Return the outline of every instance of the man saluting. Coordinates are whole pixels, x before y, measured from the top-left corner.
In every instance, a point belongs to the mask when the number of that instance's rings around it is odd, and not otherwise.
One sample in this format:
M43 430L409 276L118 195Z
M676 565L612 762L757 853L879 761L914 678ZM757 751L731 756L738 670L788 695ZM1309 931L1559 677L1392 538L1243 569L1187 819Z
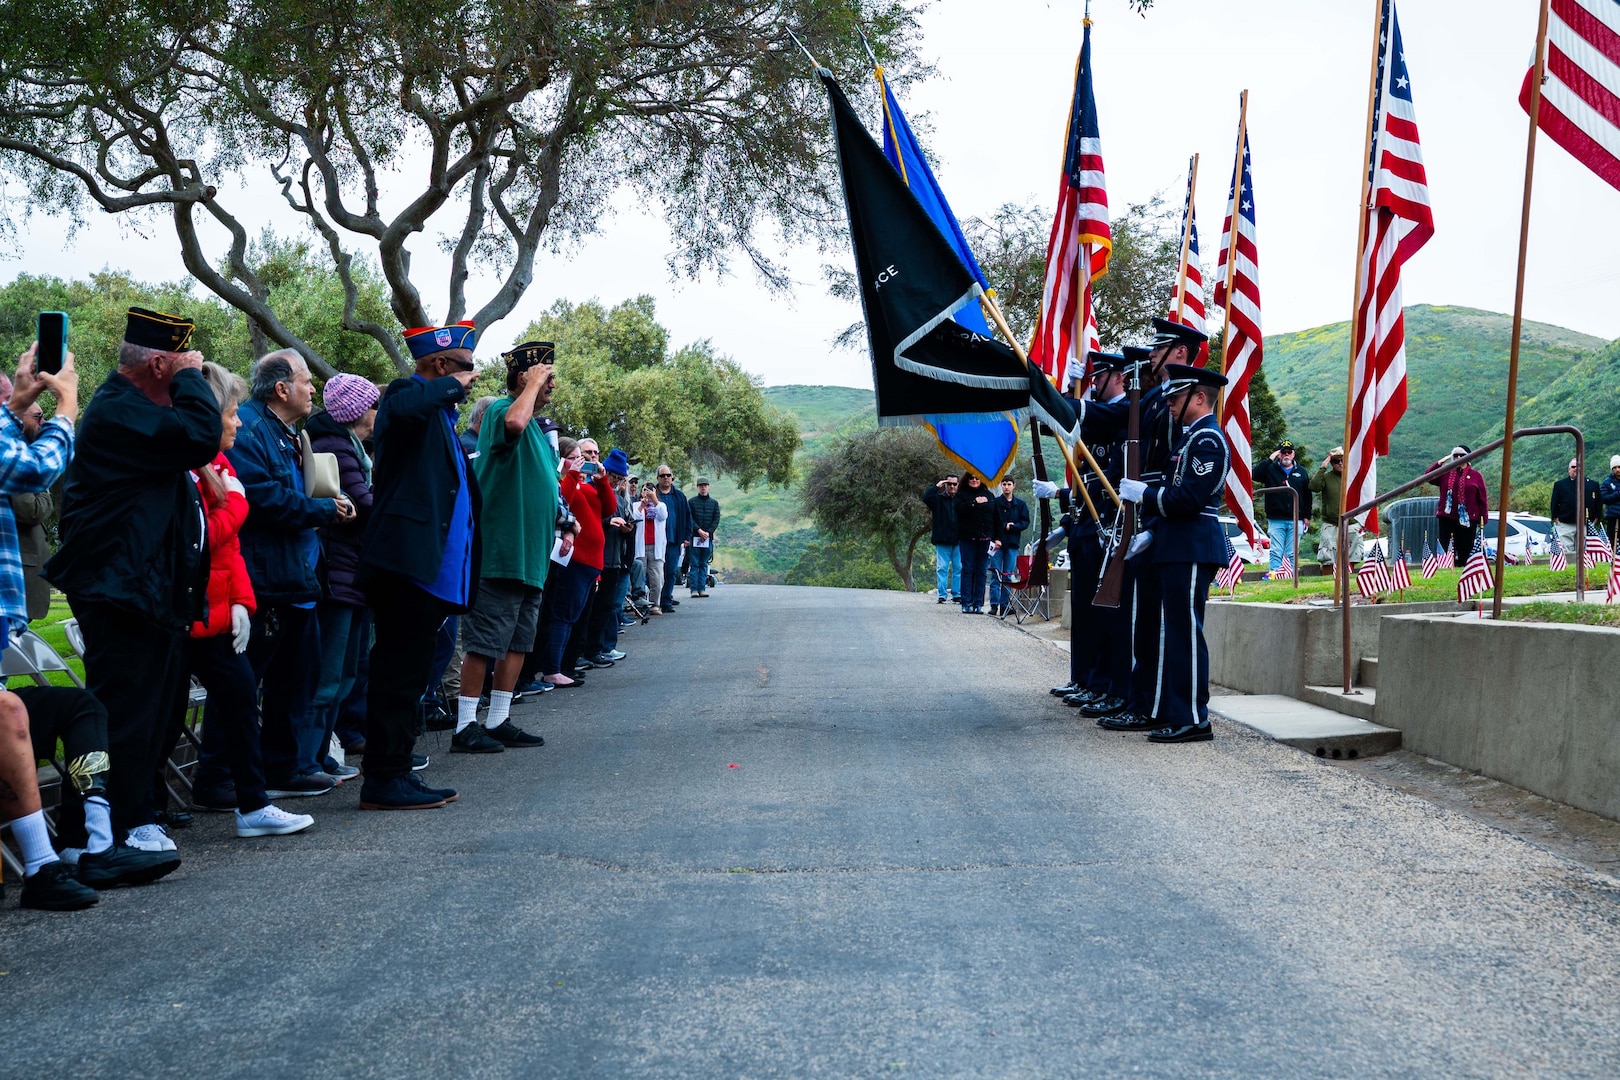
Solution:
M1160 605L1158 615L1163 647L1152 686L1151 714L1128 713L1102 721L1102 726L1114 730L1144 730L1153 742L1197 742L1213 738L1208 718L1209 659L1203 631L1205 602L1215 571L1226 562L1225 537L1218 518L1229 462L1226 442L1213 415L1224 375L1184 364L1167 364L1165 390L1166 407L1183 432L1161 482L1121 480L1120 497L1140 504L1144 527L1131 551L1142 577L1155 579Z

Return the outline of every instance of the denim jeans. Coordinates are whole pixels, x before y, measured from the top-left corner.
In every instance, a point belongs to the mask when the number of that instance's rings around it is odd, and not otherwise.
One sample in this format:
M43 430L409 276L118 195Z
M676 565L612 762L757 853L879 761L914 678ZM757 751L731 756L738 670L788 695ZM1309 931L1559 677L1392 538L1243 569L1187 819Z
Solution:
M622 617L631 588L632 573L622 569L616 578L612 601L612 614L604 625L601 640L602 651L616 651L622 625ZM640 566L639 561L633 561L633 566Z
M1011 591L1003 584L1002 575L1011 578L1016 576L1018 547L1005 545L989 554L989 569L990 573L992 604L1002 606L1010 604Z
M955 544L944 545L936 544L936 593L939 598L959 597L961 593L962 562L959 547Z
M1295 522L1291 519L1279 521L1275 520L1268 521L1267 530L1271 545L1269 556L1269 570L1274 571L1280 570L1282 558L1286 555L1292 565L1295 561L1294 547L1295 537Z
M666 547L659 600L659 606L666 611L671 609L675 584L679 576L683 561L683 552L680 546L672 542Z
M688 549L687 556L688 562L687 581L689 589L692 593L706 592L708 570L713 550L712 547L698 547L694 545Z
M362 655L369 643L370 629L367 608L329 600L321 602L317 609L322 645L319 681L310 704L311 715L322 725L325 736L321 752L324 759L342 707L353 691Z

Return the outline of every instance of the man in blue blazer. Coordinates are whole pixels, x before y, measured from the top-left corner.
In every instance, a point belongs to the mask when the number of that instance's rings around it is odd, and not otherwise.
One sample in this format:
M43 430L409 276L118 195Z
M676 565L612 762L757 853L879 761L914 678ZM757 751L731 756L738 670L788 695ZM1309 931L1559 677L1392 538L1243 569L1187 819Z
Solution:
M455 790L428 788L411 769L421 690L430 679L437 630L447 617L467 611L479 572L479 491L455 432L456 411L474 377L476 330L470 321L453 325L406 330L405 338L417 365L413 376L393 381L380 400L374 431L373 507L362 540L359 580L375 616L367 704L366 750L360 808L380 810L424 809L442 806L458 797Z

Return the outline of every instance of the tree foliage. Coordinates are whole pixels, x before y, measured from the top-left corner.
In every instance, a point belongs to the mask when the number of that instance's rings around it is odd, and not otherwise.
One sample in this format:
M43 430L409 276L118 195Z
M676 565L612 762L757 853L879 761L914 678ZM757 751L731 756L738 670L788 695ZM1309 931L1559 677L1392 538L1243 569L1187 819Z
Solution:
M654 298L643 295L608 309L594 299L577 305L561 298L523 332L522 339L555 341L558 388L547 412L567 431L597 439L605 448L616 445L645 462L667 462L684 477L694 469L728 473L744 490L762 478L775 485L789 482L800 439L794 419L765 402L757 380L730 358L717 353L706 339L669 352L667 330L657 322ZM475 392L501 393L502 369L494 365Z
M919 496L925 487L953 470L930 433L919 427L883 427L846 436L810 465L799 492L802 510L827 536L881 551L906 589L913 589L913 564L918 542L931 531L931 514Z
M903 587L893 567L880 558L875 558L871 544L847 538L836 540L818 540L810 542L791 569L785 574L784 583L789 585L888 590L899 590Z
M342 328L369 335L402 371L408 366L398 328L471 317L483 328L510 314L532 279L537 251L588 234L623 187L660 207L673 235L672 268L689 273L723 268L737 250L773 285L789 284L760 242L762 226L790 244L841 227L824 100L789 32L793 29L835 72L864 75L867 62L854 29L862 26L883 60L918 75L914 0L664 0L656 4L603 0L420 0L407 4L327 0L105 0L87 5L11 0L0 46L0 177L25 186L28 207L82 218L89 209L171 220L188 271L209 290L252 318L270 340L299 349L322 374L334 366L277 308L272 285L250 260L251 238L237 215L252 195L239 180L264 169L323 244L345 293ZM429 299L412 275L410 240L425 231L451 255L450 274ZM365 309L360 268L370 261L386 283L392 320ZM474 304L466 293L473 266L499 279L492 293ZM222 257L210 256L200 225L230 237Z

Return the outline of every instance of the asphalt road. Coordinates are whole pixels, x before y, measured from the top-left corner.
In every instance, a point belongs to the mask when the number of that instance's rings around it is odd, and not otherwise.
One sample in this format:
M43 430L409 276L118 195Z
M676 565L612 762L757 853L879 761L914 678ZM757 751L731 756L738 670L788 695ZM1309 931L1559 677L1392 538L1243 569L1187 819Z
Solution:
M1142 1076L1614 1076L1620 1073L1620 899L1616 882L1457 813L1222 725L1214 743L1164 747L1097 729L1044 693L1067 672L1062 654L1013 630L902 594L734 586L624 636L630 660L516 710L547 746L490 757L449 756L438 736L430 779L460 788L459 804L415 814L358 813L355 786L296 806L319 819L303 836L238 842L218 815L179 835L185 866L157 886L108 894L94 911L66 915L0 910L0 1076L397 1077Z

